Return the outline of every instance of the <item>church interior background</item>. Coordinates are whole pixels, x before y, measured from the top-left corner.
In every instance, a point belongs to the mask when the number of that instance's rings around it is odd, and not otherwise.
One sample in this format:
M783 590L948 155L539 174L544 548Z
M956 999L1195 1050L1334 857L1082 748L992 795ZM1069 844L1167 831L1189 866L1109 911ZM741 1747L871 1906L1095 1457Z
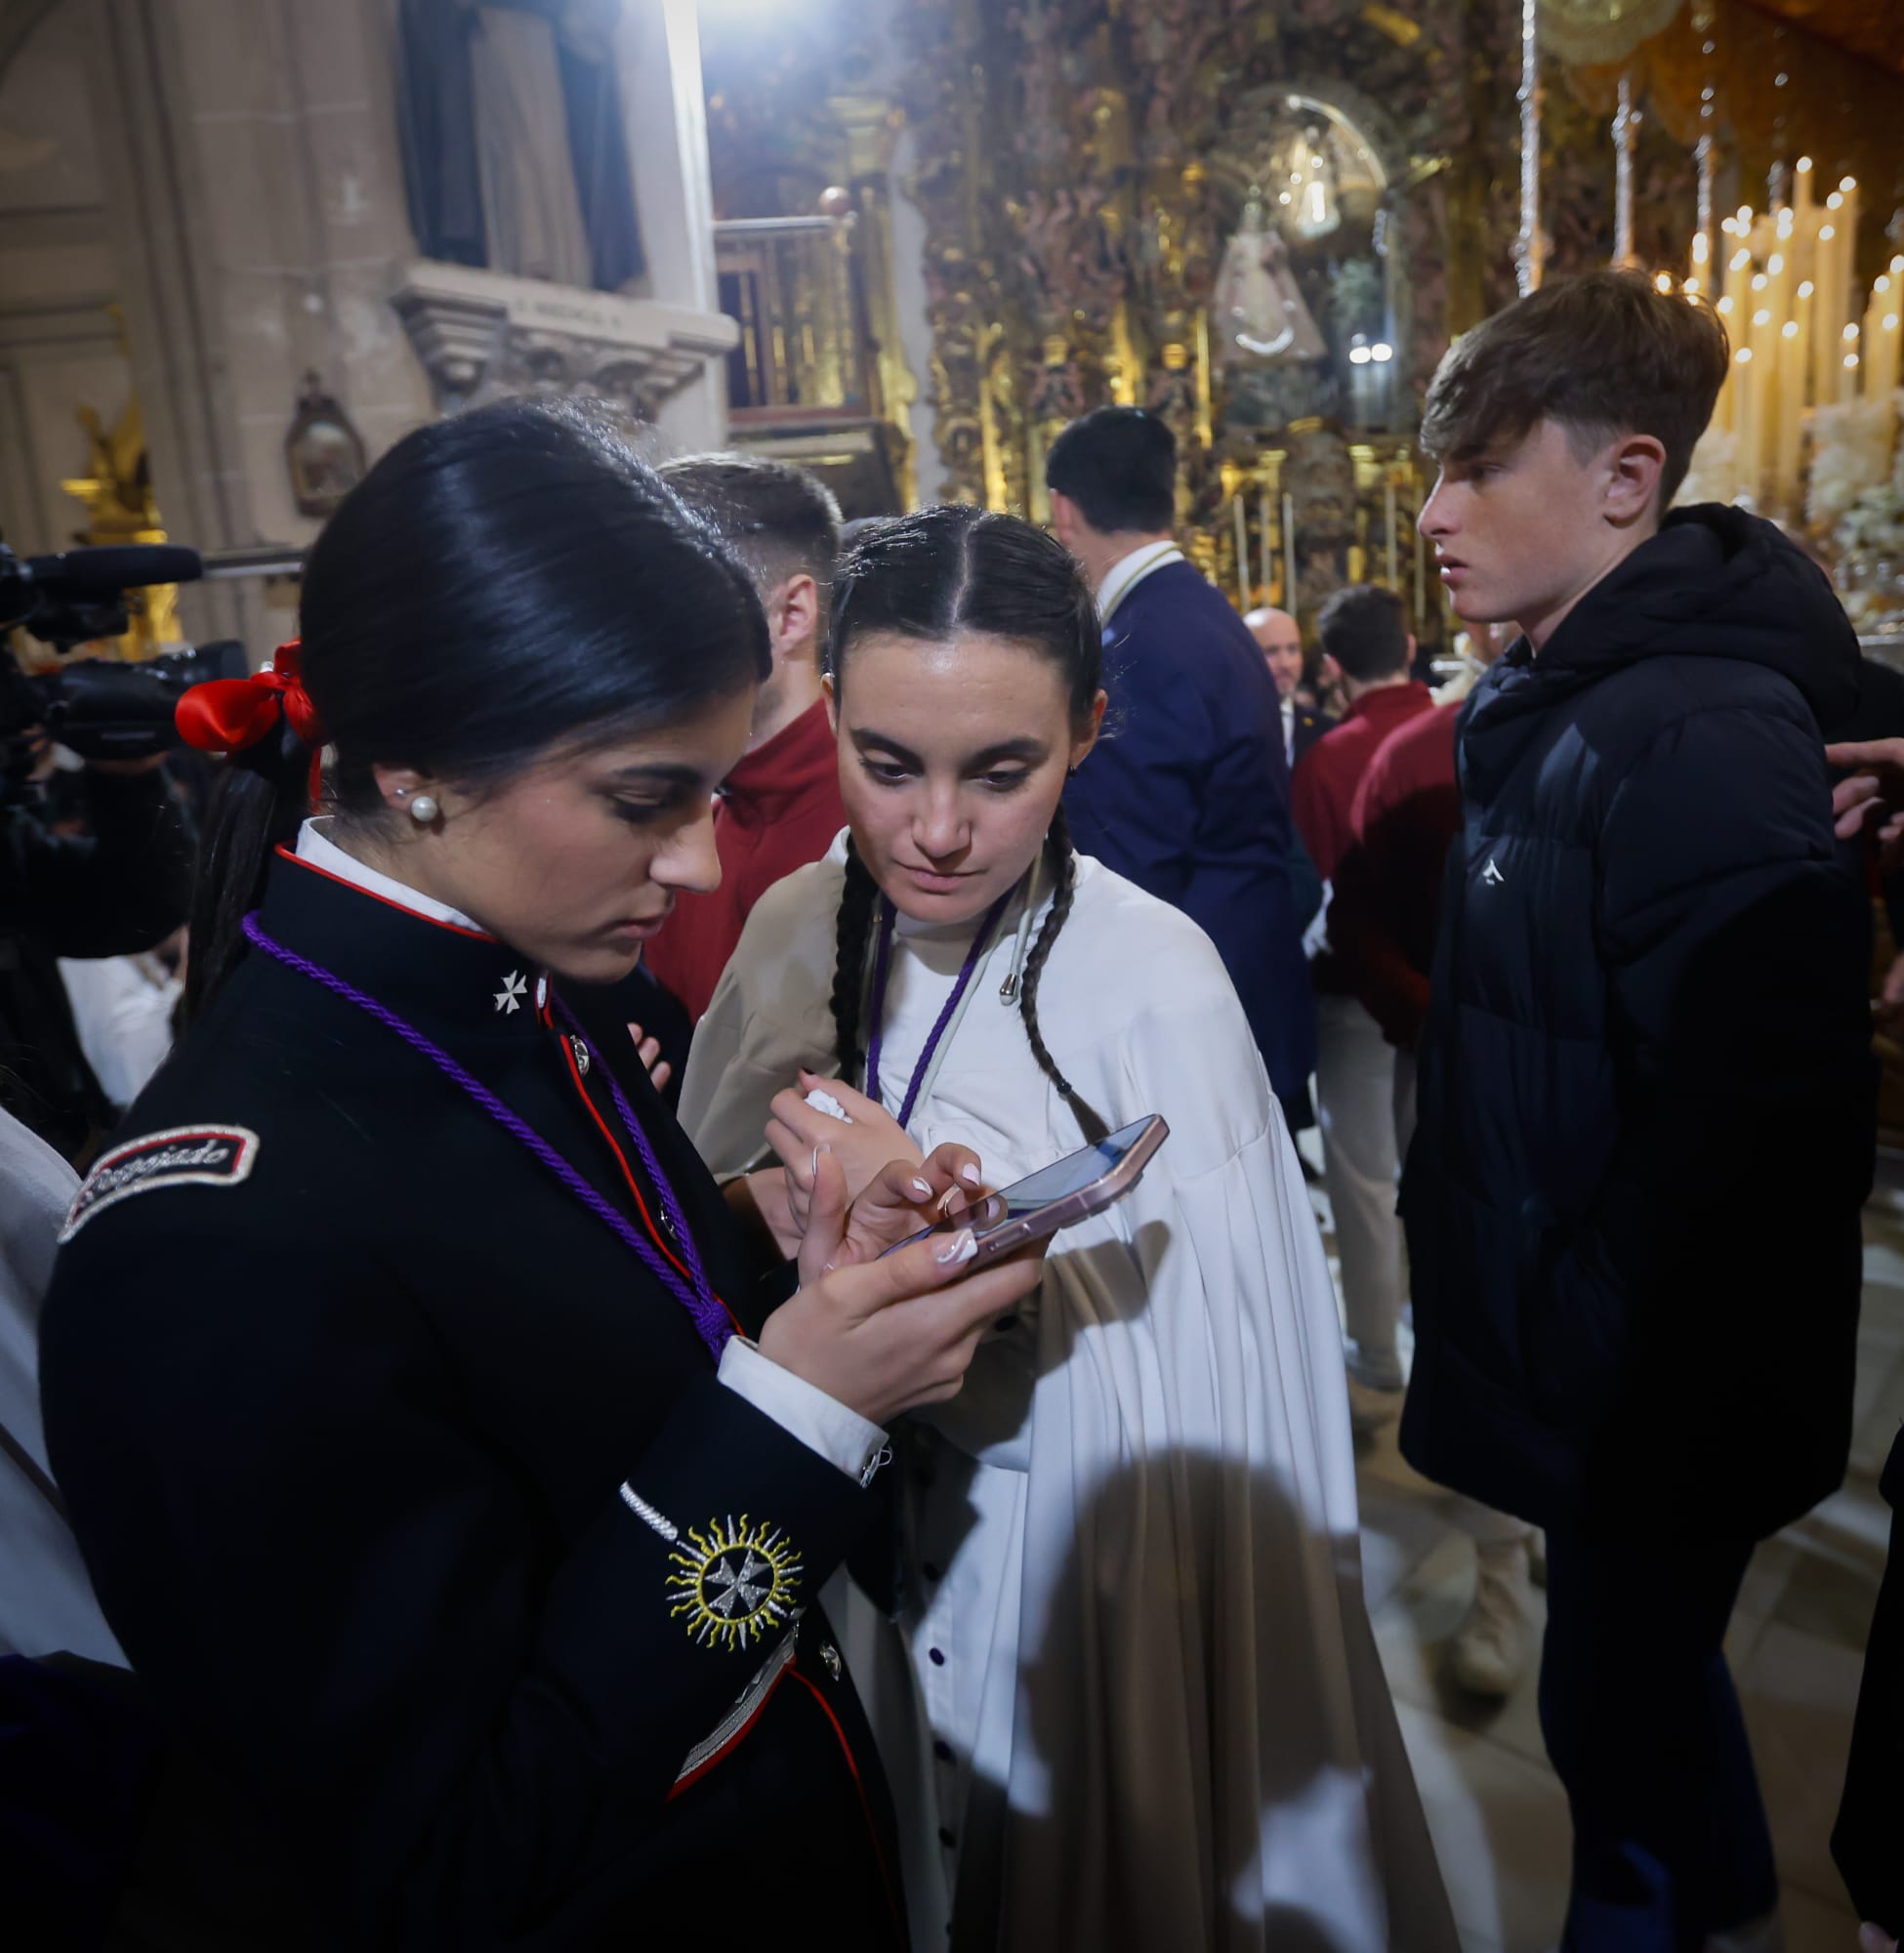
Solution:
M1376 579L1402 593L1424 644L1442 650L1454 630L1413 522L1429 484L1415 443L1422 392L1451 338L1542 278L1619 261L1726 313L1738 358L1686 496L1739 497L1787 523L1827 563L1873 652L1904 661L1904 449L1896 436L1904 263L1904 17L1890 0L0 0L0 536L21 553L168 536L207 553L208 580L155 596L117 650L138 657L175 640L240 637L255 662L293 631L299 555L369 461L419 421L510 392L603 397L657 453L735 445L820 469L853 517L955 498L1046 518L1042 456L1066 420L1103 401L1146 404L1179 435L1183 545L1238 603L1280 603L1305 619L1345 580ZM1788 1877L1792 1944L1852 1944L1824 1847L1885 1517L1870 1480L1904 1405L1904 1202L1875 1206L1857 1458L1844 1495L1760 1556L1734 1648ZM1428 1658L1461 1610L1445 1517L1388 1441L1363 1462L1369 1596L1469 1946L1551 1944L1565 1880L1565 1812L1541 1752L1530 1687L1484 1718L1450 1703Z

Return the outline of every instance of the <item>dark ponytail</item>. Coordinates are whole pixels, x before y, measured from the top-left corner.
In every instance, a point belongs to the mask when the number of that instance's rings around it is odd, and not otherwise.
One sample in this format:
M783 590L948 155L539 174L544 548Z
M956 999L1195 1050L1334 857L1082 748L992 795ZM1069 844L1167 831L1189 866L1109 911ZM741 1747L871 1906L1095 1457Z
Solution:
M881 522L858 539L838 571L825 667L839 698L847 656L855 639L878 632L937 644L965 631L1011 640L1058 668L1065 682L1073 725L1080 734L1088 728L1101 677L1101 630L1094 597L1068 553L1045 532L1022 519L967 507L941 507ZM842 1076L856 1081L862 1058L860 1017L878 891L849 842L838 926L832 1005ZM1076 1115L1089 1144L1106 1137L1105 1121L1073 1090L1049 1052L1036 1012L1041 977L1074 901L1075 863L1061 804L1046 838L1056 880L1055 893L1022 976L1019 1012L1035 1061Z
M837 920L835 978L831 1001L841 1076L851 1084L857 1082L864 1054L860 1042L860 1017L866 989L866 963L878 899L878 887L849 837L847 850L845 886Z
M1033 1054L1043 1071L1076 1116L1087 1144L1096 1145L1109 1136L1106 1123L1072 1087L1056 1065L1046 1045L1037 1016L1037 998L1043 972L1072 907L1076 883L1076 863L1068 833L1068 827L1061 802L1047 834L1047 848L1053 855L1056 884L1049 910L1025 966L1020 988L1020 1014Z
M744 569L652 471L583 407L509 400L424 427L392 447L345 501L310 552L302 590L302 678L330 746L326 803L345 824L369 825L387 817L374 776L377 766L408 767L476 794L496 787L562 744L603 744L684 718L764 679L771 668L765 618ZM198 1015L243 953L242 917L258 903L272 849L291 840L307 810L312 755L287 727L228 763L208 810L193 905L186 1014Z

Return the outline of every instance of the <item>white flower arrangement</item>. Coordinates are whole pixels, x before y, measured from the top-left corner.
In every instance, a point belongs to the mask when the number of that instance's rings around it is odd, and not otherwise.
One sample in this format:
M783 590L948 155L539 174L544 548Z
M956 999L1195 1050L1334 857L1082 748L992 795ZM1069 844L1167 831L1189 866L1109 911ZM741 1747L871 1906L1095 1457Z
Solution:
M1812 414L1812 457L1807 505L1809 522L1827 530L1848 516L1866 494L1888 485L1895 416L1894 402L1863 399L1816 407Z

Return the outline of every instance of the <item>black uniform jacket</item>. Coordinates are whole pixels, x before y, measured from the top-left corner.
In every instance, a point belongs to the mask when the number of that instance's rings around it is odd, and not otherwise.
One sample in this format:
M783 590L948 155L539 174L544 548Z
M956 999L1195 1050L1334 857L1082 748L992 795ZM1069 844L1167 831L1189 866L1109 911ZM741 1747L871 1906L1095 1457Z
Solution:
M1536 658L1519 643L1480 681L1458 725L1464 833L1451 850L1420 1071L1419 1121L1402 1188L1418 1336L1401 1449L1428 1476L1542 1524L1610 1519L1627 1529L1693 1503L1709 1529L1742 1539L1769 1534L1838 1487L1848 1456L1861 1268L1861 1207L1871 1184L1874 1138L1867 902L1837 850L1821 731L1856 701L1857 643L1824 575L1770 523L1730 508L1681 510L1578 604Z
M262 1830L308 1930L268 1942L400 1949L747 1947L815 1938L852 1949L899 1944L889 1806L871 1742L813 1600L869 1517L872 1494L724 1385L691 1318L622 1239L532 1154L385 1023L254 948L82 1187L44 1314L43 1391L51 1453L108 1620L181 1740L203 1752ZM274 938L364 990L453 1055L628 1215L640 1217L612 1134L651 1214L660 1212L604 1087L611 1062L679 1196L719 1295L755 1330L757 1279L717 1187L654 1095L615 1020L592 1021L589 1070L538 1002L538 973L504 943L434 923L288 858L274 864L263 919ZM791 1633L800 1648L736 1742L705 1754Z

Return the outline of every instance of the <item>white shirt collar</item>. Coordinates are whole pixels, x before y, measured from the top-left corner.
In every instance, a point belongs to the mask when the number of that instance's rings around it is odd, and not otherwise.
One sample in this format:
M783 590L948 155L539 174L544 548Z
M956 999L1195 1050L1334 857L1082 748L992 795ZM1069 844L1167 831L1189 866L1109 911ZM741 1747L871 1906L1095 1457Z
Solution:
M1108 571L1099 589L1098 605L1100 619L1107 621L1123 599L1144 578L1165 565L1184 560L1181 550L1167 538L1141 546L1124 557Z
M340 880L428 919L479 935L488 934L466 915L366 865L338 847L320 831L331 823L327 818L306 819L300 829L296 850L297 857Z

